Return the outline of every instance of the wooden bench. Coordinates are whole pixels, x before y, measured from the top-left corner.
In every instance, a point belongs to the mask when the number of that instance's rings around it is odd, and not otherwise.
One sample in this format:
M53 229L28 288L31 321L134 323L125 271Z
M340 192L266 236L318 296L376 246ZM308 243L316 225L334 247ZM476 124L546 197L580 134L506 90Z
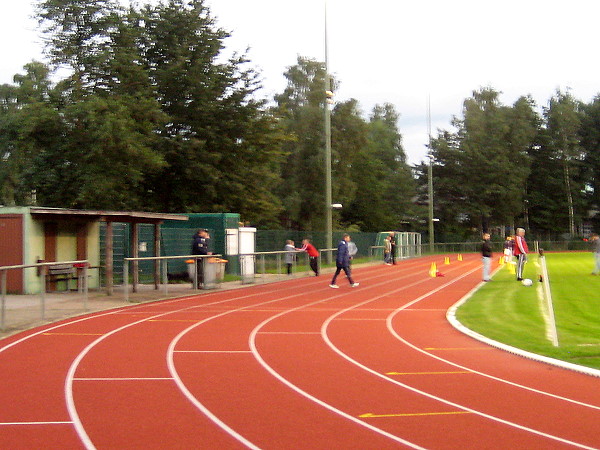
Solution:
M49 291L56 290L56 282L61 281L66 281L67 285L66 290L70 290L69 289L70 280L77 278L77 269L71 264L57 264L47 267L46 282Z

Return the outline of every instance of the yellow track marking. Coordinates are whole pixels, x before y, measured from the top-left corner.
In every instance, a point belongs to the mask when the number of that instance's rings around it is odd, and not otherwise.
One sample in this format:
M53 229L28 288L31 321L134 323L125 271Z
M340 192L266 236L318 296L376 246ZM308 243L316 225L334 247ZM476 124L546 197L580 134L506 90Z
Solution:
M472 372L466 371L447 371L445 372L389 372L385 374L388 375L431 375L452 374L468 374Z
M460 351L469 350L490 350L493 348L489 347L481 347L461 348L436 348L430 347L428 348L424 348L424 350L431 351L439 351L458 350L462 350Z
M105 334L101 333L68 333L48 332L44 332L46 333L42 333L42 335L51 336L51 335L58 336L102 336Z
M409 413L387 414L378 414L366 413L357 417L361 418L378 418L401 417L407 417L428 416L449 415L468 414L472 413L465 411L455 411L453 412L440 412L418 413Z

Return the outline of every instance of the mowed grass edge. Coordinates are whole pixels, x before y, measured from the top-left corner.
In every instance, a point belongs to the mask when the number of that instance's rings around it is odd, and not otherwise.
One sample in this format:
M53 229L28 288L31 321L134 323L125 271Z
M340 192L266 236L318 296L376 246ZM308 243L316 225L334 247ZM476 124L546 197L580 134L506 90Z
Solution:
M542 272L537 264L539 260L537 254L531 254L524 270L524 277L534 280L533 287L524 287L506 265L495 274L492 281L483 285L457 310L456 317L466 327L484 336L499 342L531 352L592 368L600 369L600 276L591 276L594 263L592 254L588 252L575 252L571 253L547 253L546 258L553 301L559 346L555 348L548 337L538 290L542 283L538 282L538 275ZM497 267L500 255L496 255L493 267Z

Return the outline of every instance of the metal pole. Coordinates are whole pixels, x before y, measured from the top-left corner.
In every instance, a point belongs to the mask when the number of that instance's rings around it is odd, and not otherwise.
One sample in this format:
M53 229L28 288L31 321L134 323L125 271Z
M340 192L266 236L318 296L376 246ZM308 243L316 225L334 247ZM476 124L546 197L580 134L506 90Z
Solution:
M324 39L325 61L325 125L325 188L326 238L326 247L331 249L332 245L332 195L332 182L331 143L331 114L329 106L331 87L331 82L329 74L328 57L327 15L327 1L325 0L324 4L325 8L324 23ZM332 263L332 256L329 252L328 257L328 263Z
M429 150L428 155L429 159L428 172L428 196L429 218L429 248L430 254L434 252L435 233L434 226L433 190L432 168L433 162L432 145L431 134L431 118L430 99L428 96L428 105L427 109L428 117L428 144Z

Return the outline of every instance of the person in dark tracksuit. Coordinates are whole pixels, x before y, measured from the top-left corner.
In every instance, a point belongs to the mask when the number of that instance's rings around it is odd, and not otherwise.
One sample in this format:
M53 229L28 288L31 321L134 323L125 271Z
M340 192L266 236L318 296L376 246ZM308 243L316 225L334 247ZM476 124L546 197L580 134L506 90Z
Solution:
M484 282L490 281L490 277L491 263L493 254L492 253L492 249L490 243L490 233L483 233L483 241L481 246L481 250L483 267L483 276L482 278Z
M192 255L209 255L209 244L210 240L206 229L201 229L193 236L192 247ZM197 284L194 288L200 288L204 281L204 268L205 258L198 258L197 267Z
M336 261L336 271L329 286L332 288L340 288L335 283L338 276L343 269L345 273L352 288L360 285L354 281L351 274L350 263L350 255L348 243L350 241L350 237L348 234L344 234L343 238L338 245Z
M396 251L397 243L396 239L395 232L390 232L390 235L389 233L391 248L390 253L390 257L392 265L396 265Z

